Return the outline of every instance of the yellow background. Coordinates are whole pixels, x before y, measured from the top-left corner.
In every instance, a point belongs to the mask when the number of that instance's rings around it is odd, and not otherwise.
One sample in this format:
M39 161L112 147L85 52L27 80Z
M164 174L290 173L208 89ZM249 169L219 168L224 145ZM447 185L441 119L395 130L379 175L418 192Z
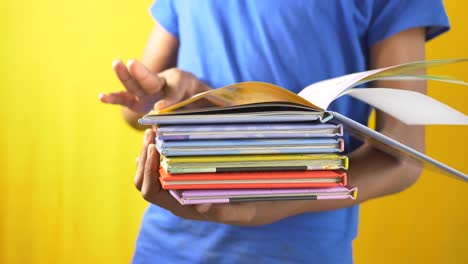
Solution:
M134 160L140 148L143 135L131 129L121 120L119 108L100 104L97 98L98 92L119 90L120 86L111 69L112 59L139 57L153 23L147 10L153 0L139 1L71 1L44 0L40 1L3 1L0 5L0 123L0 263L127 263L131 257L140 220L146 204L131 184L135 168ZM355 244L355 256L357 263L468 263L468 252L466 248L468 215L466 202L467 184L453 179L425 171L420 181L411 189L401 194L372 201L362 206L359 236ZM468 167L466 156L468 152L467 127L443 127L428 128L428 154L467 173ZM467 43L468 25L466 18L467 1L449 0L446 5L453 27L452 31L428 44L428 58L468 57ZM433 84L429 94L466 113L468 109L466 88ZM457 75L467 80L467 73L459 70Z

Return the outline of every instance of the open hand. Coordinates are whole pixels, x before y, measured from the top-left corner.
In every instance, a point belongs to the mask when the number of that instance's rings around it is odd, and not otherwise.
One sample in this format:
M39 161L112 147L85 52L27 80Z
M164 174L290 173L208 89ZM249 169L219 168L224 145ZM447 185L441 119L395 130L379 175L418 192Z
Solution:
M113 62L113 68L118 78L126 89L123 91L99 95L100 100L104 103L121 105L136 113L145 114L154 109L162 109L186 99L197 93L203 92L212 89L192 74L175 68L168 69L158 74L149 71L142 63L135 60L129 60L128 67L119 60Z

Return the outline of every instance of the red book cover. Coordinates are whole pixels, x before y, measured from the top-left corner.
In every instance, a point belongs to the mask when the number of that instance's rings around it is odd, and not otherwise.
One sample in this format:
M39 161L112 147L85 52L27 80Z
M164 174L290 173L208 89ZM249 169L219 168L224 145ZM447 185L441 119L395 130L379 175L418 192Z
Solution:
M219 173L180 174L170 174L161 168L160 171L160 180L164 189L216 189L239 188L304 188L327 187L343 186L347 184L346 172L325 170L323 171L293 171L271 172L241 172Z

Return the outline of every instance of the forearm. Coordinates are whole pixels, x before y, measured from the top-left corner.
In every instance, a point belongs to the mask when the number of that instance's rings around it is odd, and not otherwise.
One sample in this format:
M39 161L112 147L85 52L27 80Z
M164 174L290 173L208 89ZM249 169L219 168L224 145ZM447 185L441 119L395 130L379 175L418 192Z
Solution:
M360 193L354 203L360 203L372 199L400 192L411 186L418 178L422 170L421 165L391 156L369 145L365 145L350 154L350 169L348 172L349 185L358 187Z
M348 184L359 188L357 200L317 201L313 203L303 203L302 208L297 208L301 212L322 211L350 206L371 199L402 191L416 181L422 169L414 164L410 164L406 161L400 160L376 149L369 144L365 144L350 154L350 168L348 172ZM411 61L423 60L425 56L424 38L426 33L424 28L414 28L399 33L378 43L371 48L370 63L371 68L379 68ZM408 126L381 111L376 111L376 127L379 132L392 138L421 152L425 151L424 127ZM425 82L412 82L383 80L374 83L374 87L391 87L425 93L426 87Z
M305 200L294 204L293 214L331 210L343 208L359 204L368 200L400 192L412 185L418 178L422 170L421 167L407 161L400 160L381 151L367 144L365 144L349 155L350 161L350 168L347 172L348 176L348 184L358 188L358 195L356 200L347 199L343 200L319 200L309 201Z

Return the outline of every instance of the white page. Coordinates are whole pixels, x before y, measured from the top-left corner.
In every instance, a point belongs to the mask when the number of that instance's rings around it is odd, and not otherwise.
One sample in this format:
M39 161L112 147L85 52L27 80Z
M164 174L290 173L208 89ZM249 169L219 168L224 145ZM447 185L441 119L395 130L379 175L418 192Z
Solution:
M341 94L345 90L354 86L358 83L363 79L382 70L374 70L370 71L355 73L326 80L311 84L297 94L302 97L317 106L323 109L327 109L330 103Z
M384 88L357 88L349 90L343 93L352 96L389 114L403 122L409 125L436 125L440 124L455 125L468 125L468 116L424 94L412 91L398 89Z
M400 78L411 79L427 79L445 82L454 82L458 84L467 85L465 82L449 78L442 78L437 76L427 75L420 75L416 73L419 70L442 65L451 64L459 62L467 62L468 59L447 59L445 60L436 60L415 62L407 63L389 67L372 70L350 74L314 83L304 88L298 95L309 101L315 105L323 109L327 109L331 102L342 94L346 90L363 83L380 79Z
M412 74L414 75L401 75L385 77L380 77L376 79L378 80L382 80L403 81L408 81L421 80L421 79L426 80L441 81L439 82L452 83L454 84L468 86L468 83L462 80L459 80L454 77L449 76L429 75L416 75ZM366 80L364 83L369 81L370 80Z

